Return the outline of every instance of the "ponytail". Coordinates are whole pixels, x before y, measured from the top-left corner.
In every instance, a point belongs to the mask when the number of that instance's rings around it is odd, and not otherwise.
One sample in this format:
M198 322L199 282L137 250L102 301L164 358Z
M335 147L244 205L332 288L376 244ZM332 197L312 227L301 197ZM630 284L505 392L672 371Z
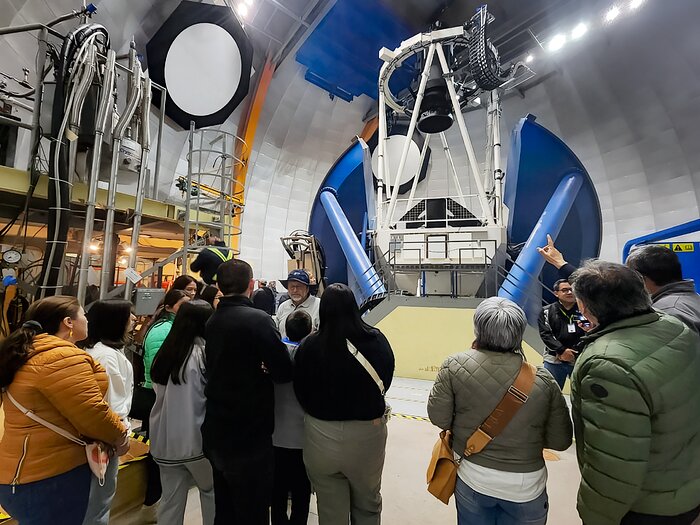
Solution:
M36 321L27 321L20 328L11 334L4 340L0 346L0 389L5 389L11 384L17 371L24 365L29 358L33 340L36 335L43 332L41 325Z
M65 296L52 296L33 303L27 311L27 321L17 330L8 336L0 345L0 389L5 389L11 384L17 372L28 360L31 353L33 341L36 335L43 333L54 335L59 331L61 324L66 317L75 319L80 309L80 305L75 297Z

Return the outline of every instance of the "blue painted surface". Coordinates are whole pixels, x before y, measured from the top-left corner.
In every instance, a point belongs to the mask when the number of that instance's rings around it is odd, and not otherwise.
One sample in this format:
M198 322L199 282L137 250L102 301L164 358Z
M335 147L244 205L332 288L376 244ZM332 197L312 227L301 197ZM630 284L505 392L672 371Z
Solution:
M306 79L332 94L344 99L364 94L377 100L377 78L382 63L378 57L378 52L383 46L393 50L404 40L418 32L420 28L413 28L403 21L387 6L379 0L338 0L334 6L300 48L296 55L296 60L308 68ZM391 88L405 87L412 77L405 66L392 77Z
M537 247L547 244L547 233L557 239L575 202L584 181L584 175L579 171L574 171L564 176L555 190L530 235L499 291L498 295L516 302L525 310L531 323L536 322L541 309L541 289L537 281L546 261L537 251Z
M508 237L509 248L526 243L546 207L563 178L576 171L582 175L582 185L555 241L557 246L572 264L579 265L583 259L599 256L602 237L602 222L599 202L592 182L583 164L561 139L535 121L535 116L529 115L518 122L511 135L511 145L508 160L504 191L504 201L509 210ZM542 280L549 288L558 278L558 271L550 265L546 265L542 271ZM531 322L536 303L529 302L524 306ZM539 287L531 276L533 290Z
M651 243L654 244L660 244L674 250L678 257L682 268L682 274L684 279L692 279L694 280L696 292L700 293L700 242L684 242L680 243ZM678 244L685 246L690 245L693 247L692 251L678 251Z
M335 190L337 200L352 230L358 238L362 231L367 210L363 160L364 154L362 143L358 140L353 143L339 158L329 171L319 188L329 187ZM348 266L343 251L321 202L320 203L320 190L313 202L308 231L319 240L325 256L326 266L325 276L328 284L337 283L348 284Z
M326 187L321 190L319 198L327 217L334 231L337 240L341 248L349 270L357 286L354 290L358 304L363 305L374 296L387 293L383 283L370 261L354 230L348 221L343 210L337 200L334 189Z
M655 241L659 241L673 238L679 236L700 231L700 218L692 221L675 226L632 239L626 242L623 248L622 261L626 261L631 249L635 245L640 244L651 243Z

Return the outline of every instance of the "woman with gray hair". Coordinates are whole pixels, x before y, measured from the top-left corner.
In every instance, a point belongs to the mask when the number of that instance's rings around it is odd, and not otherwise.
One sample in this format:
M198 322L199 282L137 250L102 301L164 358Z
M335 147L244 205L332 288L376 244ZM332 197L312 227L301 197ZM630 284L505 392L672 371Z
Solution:
M463 457L460 462L455 493L459 525L546 524L548 501L546 490L547 473L543 458L543 449L565 450L572 444L572 424L563 395L550 373L538 367L529 397L505 427L481 452ZM521 345L527 322L523 309L507 299L493 297L483 301L474 313L474 340L471 349L447 358L439 371L428 402L428 414L434 425L452 432L454 451L462 457L468 439L491 414L503 398L519 374L524 358Z

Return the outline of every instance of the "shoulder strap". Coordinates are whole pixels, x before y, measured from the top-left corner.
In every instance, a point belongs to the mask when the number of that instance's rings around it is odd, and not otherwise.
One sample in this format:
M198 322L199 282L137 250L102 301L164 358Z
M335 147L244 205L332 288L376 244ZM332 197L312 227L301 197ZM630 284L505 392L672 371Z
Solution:
M364 356L358 350L349 340L346 340L348 351L352 354L368 373L377 385L379 389L382 396L385 394L385 388L383 382L374 368Z
M15 405L17 409L29 418L71 441L81 446L86 446L86 442L74 436L68 432L53 424L45 420L29 410L22 405L6 390L4 393L8 396L9 400Z
M468 439L464 455L467 456L481 452L492 440L502 432L518 411L527 401L535 380L536 368L523 360L520 370L515 380L499 403L493 411Z

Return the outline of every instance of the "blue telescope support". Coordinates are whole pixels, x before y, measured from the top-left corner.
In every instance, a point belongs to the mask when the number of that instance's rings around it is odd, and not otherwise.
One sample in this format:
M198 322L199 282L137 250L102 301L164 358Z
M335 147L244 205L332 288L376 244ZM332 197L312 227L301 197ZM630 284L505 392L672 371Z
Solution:
M529 317L539 314L541 291L535 288L539 276L546 260L537 252L537 246L543 246L547 244L547 233L555 240L564 224L584 181L584 174L576 170L564 176L555 190L520 253L499 291L498 296L512 300L526 311ZM527 308L533 297L537 299L537 304Z
M623 248L622 259L623 265L626 260L633 246L640 244L655 242L673 238L679 236L700 231L700 218L692 221L678 225L629 240L625 244Z
M383 282L368 258L364 248L360 243L336 197L336 193L333 188L325 187L320 191L320 200L348 264L349 269L359 286L361 296L360 307L376 296L383 296L386 292Z

